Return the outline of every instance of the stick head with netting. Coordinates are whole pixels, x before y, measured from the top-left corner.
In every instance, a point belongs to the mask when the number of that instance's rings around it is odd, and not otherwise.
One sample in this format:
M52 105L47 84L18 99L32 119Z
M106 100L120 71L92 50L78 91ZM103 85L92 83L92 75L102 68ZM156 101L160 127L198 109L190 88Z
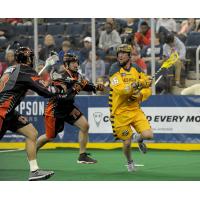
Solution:
M179 58L179 56L177 52L175 51L173 52L172 52L168 59L165 61L163 63L158 71L154 74L153 78L157 76L163 69L168 69L173 66L174 62L175 64Z
M48 58L47 59L45 62L45 65L38 74L41 75L44 70L48 68L53 66L54 65L59 61L59 57L57 53L53 51L51 52L51 56Z

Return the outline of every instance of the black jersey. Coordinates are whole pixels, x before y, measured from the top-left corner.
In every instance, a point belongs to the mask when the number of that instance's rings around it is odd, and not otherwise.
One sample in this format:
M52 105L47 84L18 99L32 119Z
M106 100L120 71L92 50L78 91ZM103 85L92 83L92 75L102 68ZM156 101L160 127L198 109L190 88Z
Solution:
M38 75L36 71L32 68L28 66L21 64L22 65L18 65L12 66L6 69L0 80L0 117L4 119L8 113L12 112L25 96L26 92L30 89L34 91L39 94L39 95L48 98L52 97L56 94L54 94L48 91L48 90L45 86L43 81Z
M74 107L74 99L76 94L74 93L70 93L73 95L68 95L69 98L63 99L57 99L51 98L48 103L45 109L45 115L48 116L56 117L61 118L65 118ZM79 83L81 83L83 80L83 75L78 72L76 72L72 73L71 71L67 70L63 73L62 73L60 78L56 80L55 81L55 82L58 81L65 85L67 88L68 92L72 92L69 90L72 90L74 84L78 82ZM88 82L84 87L83 90L86 91L93 91L95 90L95 86L91 83Z

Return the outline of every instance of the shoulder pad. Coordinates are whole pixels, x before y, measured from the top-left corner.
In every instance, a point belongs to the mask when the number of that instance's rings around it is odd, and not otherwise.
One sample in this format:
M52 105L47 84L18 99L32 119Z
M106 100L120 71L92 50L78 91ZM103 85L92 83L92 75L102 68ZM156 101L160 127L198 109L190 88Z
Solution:
M116 73L119 72L121 67L119 66L118 62L115 62L115 63L111 65L111 67L109 71L109 76L111 76Z
M139 73L143 72L144 74L144 72L138 65L134 63L133 65L132 63L132 67L136 69Z

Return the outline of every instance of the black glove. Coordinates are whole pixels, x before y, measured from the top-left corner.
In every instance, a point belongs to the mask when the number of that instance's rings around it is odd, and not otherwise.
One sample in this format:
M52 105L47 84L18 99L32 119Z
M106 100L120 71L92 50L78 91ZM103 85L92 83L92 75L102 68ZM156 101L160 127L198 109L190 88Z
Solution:
M92 83L90 83L88 84L91 89L92 92L96 94L97 88L96 90L96 86Z

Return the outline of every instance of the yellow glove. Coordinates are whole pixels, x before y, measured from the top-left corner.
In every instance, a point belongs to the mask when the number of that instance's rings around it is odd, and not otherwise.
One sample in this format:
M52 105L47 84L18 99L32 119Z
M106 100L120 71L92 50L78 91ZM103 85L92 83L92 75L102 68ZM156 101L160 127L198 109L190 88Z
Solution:
M147 76L147 78L145 79L139 79L139 83L141 87L142 88L147 88L151 87L152 83L152 79L151 76Z
M143 102L142 101L142 93L141 95L140 91L135 91L137 92L134 92L128 100L128 102L136 102L137 101L139 103Z

